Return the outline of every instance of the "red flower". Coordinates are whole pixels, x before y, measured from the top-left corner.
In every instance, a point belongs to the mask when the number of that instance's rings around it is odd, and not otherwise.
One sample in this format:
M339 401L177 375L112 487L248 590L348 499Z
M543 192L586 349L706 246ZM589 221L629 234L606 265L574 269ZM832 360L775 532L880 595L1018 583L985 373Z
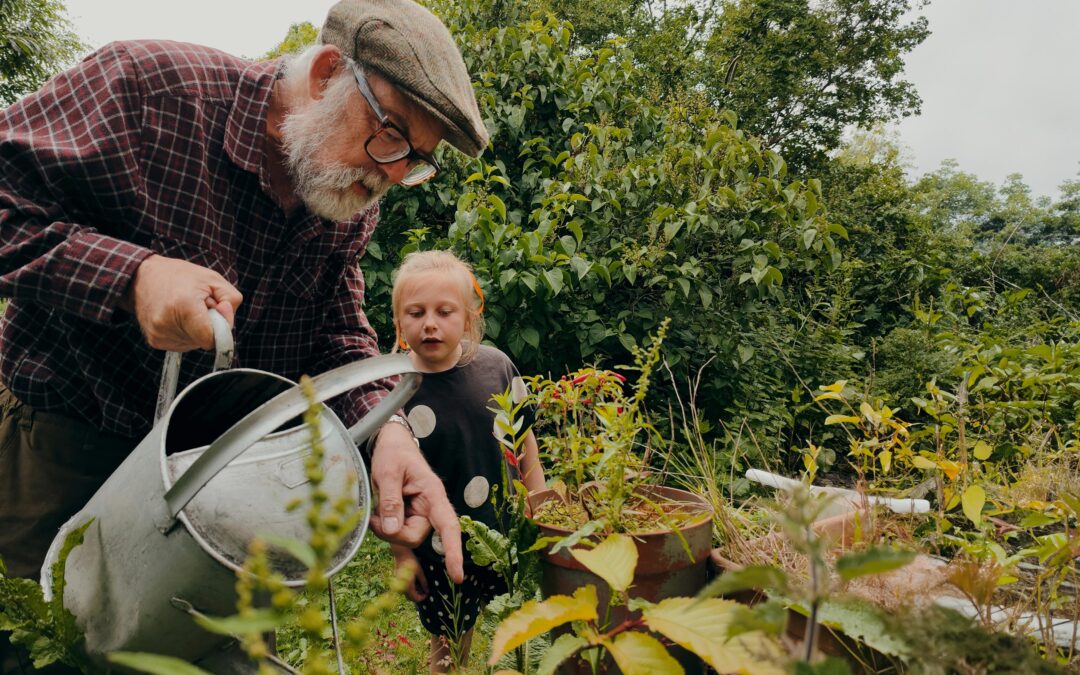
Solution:
M412 647L411 643L406 636L400 634L396 637L399 643L401 645Z
M585 373L574 378L571 383L574 385L577 385L585 382L592 373Z
M610 375L621 383L625 383L626 382L626 378L622 375L611 371Z
M505 458L511 467L518 468L518 459L509 448L504 448L503 450Z

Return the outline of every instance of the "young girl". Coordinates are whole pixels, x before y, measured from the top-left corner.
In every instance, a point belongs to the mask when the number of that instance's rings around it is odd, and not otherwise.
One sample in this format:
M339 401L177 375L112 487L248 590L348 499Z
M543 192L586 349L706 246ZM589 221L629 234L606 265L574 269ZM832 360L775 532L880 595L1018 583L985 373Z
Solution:
M459 514L498 528L504 499L501 483L506 460L494 433L495 414L489 408L492 395L511 389L517 400L527 392L511 360L498 349L480 344L483 334L483 294L468 265L448 251L427 251L408 254L393 280L392 304L398 347L407 351L417 369L424 373L421 387L404 408L425 457L444 482L448 496ZM444 574L442 541L435 534L414 550L392 546L398 566L415 561L419 570L406 594L416 603L421 622L431 634L431 673L446 672L450 666L463 667L467 659L473 626L486 603L506 589L501 576L490 569L473 564L466 555L465 582L454 586ZM520 476L529 492L545 488L536 441L530 430L523 445L525 452L519 463ZM453 665L449 641L456 642L458 663ZM532 424L531 412L525 415L525 428Z

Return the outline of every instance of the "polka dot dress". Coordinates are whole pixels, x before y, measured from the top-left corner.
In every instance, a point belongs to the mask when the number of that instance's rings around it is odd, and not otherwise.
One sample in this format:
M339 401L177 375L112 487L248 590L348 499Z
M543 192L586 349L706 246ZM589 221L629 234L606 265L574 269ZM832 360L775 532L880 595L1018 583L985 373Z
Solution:
M425 559L422 564L428 587L428 595L423 601L416 603L420 620L425 629L433 635L442 635L454 640L473 627L487 603L498 595L506 592L506 585L501 576L489 568L474 565L467 568L464 582L460 585L451 583L446 573L443 559Z
M505 532L504 477L519 477L506 461L499 440L504 432L490 409L492 395L510 390L515 402L527 395L527 389L509 358L496 348L481 346L472 361L440 373L425 374L419 390L405 406L406 414L426 458L441 479L457 512ZM445 547L438 535L433 534L415 550L427 582L428 597L416 605L422 624L431 634L455 637L472 627L488 601L507 590L501 576L490 569L471 563L466 547L465 582L459 585L450 583L445 571ZM522 410L522 430L533 424L532 410Z

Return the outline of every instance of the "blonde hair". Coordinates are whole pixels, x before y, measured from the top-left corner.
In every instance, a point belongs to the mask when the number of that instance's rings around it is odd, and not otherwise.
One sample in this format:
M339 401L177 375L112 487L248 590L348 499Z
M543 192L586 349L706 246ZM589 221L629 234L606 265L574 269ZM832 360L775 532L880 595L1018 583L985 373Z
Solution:
M398 328L398 317L402 309L405 283L411 278L424 273L436 272L443 276L446 283L455 285L459 291L466 314L466 323L464 337L467 342L463 351L460 363L467 363L476 353L484 334L484 322L483 318L484 296L469 264L456 256L453 252L444 250L429 250L408 253L394 274L392 297L392 311L396 334L394 352L401 348L408 348Z

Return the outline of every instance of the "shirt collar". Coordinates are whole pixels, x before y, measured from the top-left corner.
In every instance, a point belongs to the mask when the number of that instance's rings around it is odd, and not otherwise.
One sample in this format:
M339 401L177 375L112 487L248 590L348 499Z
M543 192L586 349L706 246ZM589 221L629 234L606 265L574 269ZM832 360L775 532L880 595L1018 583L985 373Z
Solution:
M224 148L231 160L243 169L259 175L261 183L268 183L263 175L265 154L266 120L274 85L283 72L283 59L251 63L242 73L225 131Z

